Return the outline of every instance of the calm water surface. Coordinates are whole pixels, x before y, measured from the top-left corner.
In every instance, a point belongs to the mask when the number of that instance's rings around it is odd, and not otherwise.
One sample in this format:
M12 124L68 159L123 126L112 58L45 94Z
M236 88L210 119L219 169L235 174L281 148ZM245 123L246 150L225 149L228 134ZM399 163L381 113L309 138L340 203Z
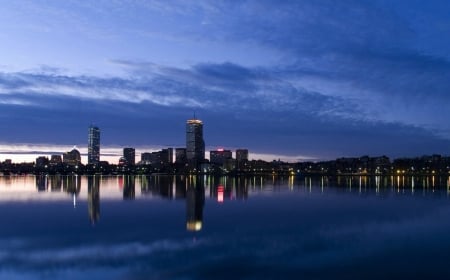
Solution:
M150 176L2 176L0 180L0 279L271 279L313 279L450 278L450 177L285 177L259 177L237 178Z

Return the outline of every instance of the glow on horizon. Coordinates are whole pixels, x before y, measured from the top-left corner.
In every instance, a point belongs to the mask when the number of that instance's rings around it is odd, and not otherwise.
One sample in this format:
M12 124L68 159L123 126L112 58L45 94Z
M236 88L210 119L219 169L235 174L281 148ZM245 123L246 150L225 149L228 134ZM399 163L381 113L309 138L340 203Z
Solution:
M80 151L82 163L87 164L87 144L71 145L45 144L15 143L2 143L0 146L0 162L11 159L13 163L35 162L36 158L40 156L45 156L50 158L51 155L60 155L75 148ZM286 155L262 153L254 153L249 150L249 160L261 160L268 161L279 160L287 162L312 161L318 160L318 158L299 155ZM123 148L126 146L108 145L102 145L100 149L100 161L107 161L112 164L117 164L119 160L123 155ZM136 162L140 161L140 154L146 152L155 152L168 147L155 145L153 146L143 146L135 147L136 151ZM208 160L209 158L209 149L205 155Z

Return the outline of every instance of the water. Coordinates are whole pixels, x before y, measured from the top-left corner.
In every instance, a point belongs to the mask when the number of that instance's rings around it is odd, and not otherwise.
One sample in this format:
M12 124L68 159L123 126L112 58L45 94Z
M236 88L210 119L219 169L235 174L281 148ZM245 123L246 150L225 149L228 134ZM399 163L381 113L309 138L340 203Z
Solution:
M282 279L312 279L447 278L450 274L450 268L447 264L450 254L450 177L312 177L264 177L234 178L150 176L5 176L0 178L0 279L7 279Z

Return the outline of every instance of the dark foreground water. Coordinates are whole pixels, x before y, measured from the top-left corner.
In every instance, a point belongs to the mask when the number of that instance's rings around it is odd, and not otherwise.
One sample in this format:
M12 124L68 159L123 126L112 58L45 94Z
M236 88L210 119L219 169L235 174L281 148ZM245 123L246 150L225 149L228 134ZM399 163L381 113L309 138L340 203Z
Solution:
M446 279L450 277L450 202L449 191L450 178L434 177L344 177L338 178L268 177L236 178L141 176L94 177L66 176L20 177L0 177L0 279L380 279L384 278L419 279Z

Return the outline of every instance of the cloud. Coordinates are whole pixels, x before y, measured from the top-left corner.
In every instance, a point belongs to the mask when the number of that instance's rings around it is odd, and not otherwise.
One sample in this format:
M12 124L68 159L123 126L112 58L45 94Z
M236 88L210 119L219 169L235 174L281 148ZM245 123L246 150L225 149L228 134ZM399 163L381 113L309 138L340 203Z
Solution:
M0 93L3 95L20 95L43 96L54 96L58 97L63 96L71 97L79 99L91 99L95 101L118 101L128 103L137 103L148 102L164 106L175 106L202 107L201 103L190 98L175 94L167 94L153 93L152 88L145 84L141 84L137 81L133 81L116 78L104 79L95 77L77 76L73 77L56 75L25 73L2 73L0 79Z
M35 125L48 123L59 128L63 121L54 117L63 115L67 123L80 131L81 123L99 122L113 130L127 127L137 143L165 141L181 146L184 142L182 121L196 112L212 125L205 127L211 146L252 146L260 153L272 145L281 151L266 153L310 155L315 158L320 146L330 155L363 152L363 143L370 143L371 149L389 154L409 146L419 153L439 151L450 140L448 119L450 114L445 107L449 100L450 83L447 78L450 73L450 65L447 58L433 54L432 49L418 49L417 39L423 35L414 23L397 8L393 10L379 2L345 0L338 3L331 1L246 1L233 3L225 1L186 3L179 1L168 3L162 1L136 2L128 6L121 3L79 4L69 3L71 22L80 16L83 20L83 29L92 25L103 32L111 32L107 19L119 14L116 35L125 42L135 42L162 52L162 61L167 54L193 58L190 63L182 62L165 64L140 54L118 57L117 53L108 54L108 66L120 74L110 76L68 75L68 70L42 65L34 71L4 72L0 74L0 115L10 118L21 125L26 125L26 119ZM176 40L177 47L167 49L158 43ZM116 132L114 136L118 143L125 143L127 135ZM246 58L256 53L260 63L249 64ZM406 136L410 139L421 139L422 143L403 143ZM87 20L94 15L102 19L98 25ZM137 35L146 32L152 35L149 42ZM44 14L67 8L57 5L54 9L44 10ZM259 55L262 49L270 50L271 55ZM150 123L152 132L141 129ZM206 56L223 50L224 55ZM10 142L30 142L8 138ZM275 57L268 65L267 56ZM51 131L43 125L44 132ZM165 131L166 136L155 131ZM126 20L132 14L133 21ZM87 12L77 16L80 11Z
M440 152L436 148L445 146L446 140L440 138L440 133L447 125L439 121L439 117L425 114L429 121L414 121L415 106L419 105L381 91L378 87L383 83L381 77L370 80L369 72L365 80L359 80L351 75L357 75L356 71L322 71L318 69L299 68L293 65L271 69L264 67L246 67L231 63L204 63L185 68L168 67L149 62L120 60L112 62L129 71L129 77L100 78L93 76L70 76L41 73L5 73L1 74L3 96L26 100L31 103L45 108L31 110L39 119L48 116L44 122L58 122L53 114L63 114L73 123L90 123L93 119L107 126L114 123L115 129L136 129L130 135L140 134L141 139L131 145L143 145L146 137L151 134L153 139L166 139L151 143L160 145L164 142L173 147L184 146L182 120L189 117L195 109L211 126L207 127L205 137L209 146L223 146L252 147L255 153L268 153L263 149L279 149L272 154L296 154L311 158L329 158L346 154L365 153L367 143L377 153L392 155L394 149L396 155L401 151L408 152L407 146L424 152ZM177 130L163 130L168 134L152 134L139 129L146 123L151 123L154 129L164 129L164 123L179 122ZM121 134L117 131L109 135L119 143L126 143L126 134ZM407 145L403 143L404 136L410 135L422 141L422 146L414 141ZM2 113L17 115L18 111L6 110ZM351 62L348 66L343 61L342 68L351 68ZM444 102L436 95L436 104ZM238 134L248 136L237 141ZM382 67L370 70L381 73ZM179 135L176 141L167 139ZM387 150L387 140L393 146ZM425 112L436 108L430 105ZM352 139L348 141L348 135L352 135ZM9 138L8 142L18 142Z
M34 250L33 247L26 243L28 241L15 242L15 245L7 247L0 251L0 259L5 267L16 264L18 261L21 267L27 270L39 269L43 266L47 269L53 267L65 268L69 265L71 268L92 267L107 266L113 263L124 263L125 260L134 259L139 259L145 257L151 257L163 253L175 253L179 251L188 250L203 245L201 240L194 242L191 240L158 240L147 243L138 242L109 245L98 244L91 246L60 247L50 248L43 250L39 248Z

